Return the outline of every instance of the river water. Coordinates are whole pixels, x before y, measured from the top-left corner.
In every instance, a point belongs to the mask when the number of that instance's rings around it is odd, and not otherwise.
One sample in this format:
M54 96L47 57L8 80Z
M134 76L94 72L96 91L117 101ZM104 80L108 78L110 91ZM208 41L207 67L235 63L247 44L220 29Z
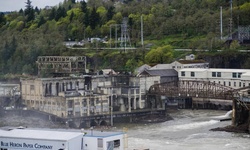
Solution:
M156 150L220 150L245 150L243 149L250 150L250 134L235 133L231 133L220 131L209 131L210 129L218 127L223 127L231 124L231 121L226 121L220 122L218 118L223 118L228 116L227 111L203 110L179 110L169 115L173 117L173 120L167 121L162 123L148 124L126 124L118 125L116 129L120 130L124 127L127 128L128 142L128 150L132 150L136 149L141 150L145 149Z

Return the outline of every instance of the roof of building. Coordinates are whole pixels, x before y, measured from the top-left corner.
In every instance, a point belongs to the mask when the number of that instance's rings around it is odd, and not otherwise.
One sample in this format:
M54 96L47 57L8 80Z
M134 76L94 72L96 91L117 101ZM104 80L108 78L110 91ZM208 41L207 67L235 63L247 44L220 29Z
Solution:
M195 72L202 71L217 72L238 72L245 73L250 72L250 69L232 69L218 68L182 68L184 69L180 69L180 71L197 71Z
M76 129L51 129L25 128L24 127L18 128L8 127L10 128L1 128L0 131L0 139L1 137L16 138L34 139L41 140L50 140L67 141L71 139L79 136L90 137L96 137L103 138L115 136L125 134L122 132L105 132L93 129L92 130L88 130L80 129L82 130Z
M209 63L203 60L178 60L179 63L184 64L190 64L203 63Z
M82 135L83 136L84 134L80 132L73 132L57 131L47 130L23 129L15 129L7 131L5 130L0 130L0 137L17 138L33 139L46 140L54 140L63 141L67 141L71 139Z
M158 69L154 69L152 70L146 70L141 73L141 75L145 75L156 76L166 76L164 77L169 76L178 76L178 72L174 69L160 69L156 70Z
M207 70L210 71L215 71L228 72L241 72L241 73L245 72L249 72L250 70L250 69L232 69L218 68L211 68Z
M142 72L146 69L150 69L152 67L146 64L145 64L141 66L135 70L137 74Z
M190 71L201 72L209 70L205 68L184 68L179 70L180 72L183 71Z
M100 70L103 72L103 75L108 75L115 74L113 75L117 74L113 69L104 69Z
M98 137L102 138L114 136L118 135L122 135L125 133L121 132L104 132L95 130L89 131L89 130L84 133L86 133L85 137Z
M163 69L170 69L170 64L158 64L150 68L150 70L154 70Z

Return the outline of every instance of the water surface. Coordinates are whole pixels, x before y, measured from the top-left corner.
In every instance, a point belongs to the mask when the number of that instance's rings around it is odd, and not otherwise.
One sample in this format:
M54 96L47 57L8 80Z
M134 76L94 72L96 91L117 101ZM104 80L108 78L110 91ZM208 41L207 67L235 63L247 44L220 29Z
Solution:
M128 128L127 132L128 136L128 150L139 149L144 149L148 148L151 150L214 150L238 150L250 150L250 138L249 134L235 133L231 133L220 131L210 131L210 129L218 127L223 127L231 124L231 121L226 121L220 122L219 119L227 117L230 113L225 111L203 110L181 110L170 114L175 120L167 121L162 123L150 124L126 124L118 125L116 129L120 130L124 127Z

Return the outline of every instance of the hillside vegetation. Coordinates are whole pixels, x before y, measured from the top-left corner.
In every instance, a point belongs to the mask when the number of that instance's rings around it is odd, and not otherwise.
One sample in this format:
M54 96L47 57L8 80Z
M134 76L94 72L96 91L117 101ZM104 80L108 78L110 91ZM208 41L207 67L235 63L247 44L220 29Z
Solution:
M235 41L230 45L225 45L223 41L219 39L220 35L220 6L223 6L223 36L229 36L228 26L230 15L230 0L126 0L122 3L115 0L93 0L76 2L75 0L66 0L57 6L42 9L34 8L31 0L26 1L24 10L8 13L9 14L0 13L0 69L1 75L12 74L26 74L37 75L36 61L38 56L69 55L85 55L89 57L88 62L88 67L96 71L101 68L112 68L117 70L132 71L136 67L146 63L150 64L163 63L168 63L186 54L185 52L181 53L173 50L175 48L205 49L211 51L207 54L201 53L197 53L199 58L205 58L213 63L215 68L217 64L223 67L250 67L250 62L247 55L241 55L233 60L241 61L235 65L232 66L225 61L230 61L231 54L237 54L237 49L243 48ZM123 18L127 18L132 46L139 49L127 52L116 50L100 50L99 47L109 47L111 43L114 47L114 41L109 41L110 33L110 26L116 24L122 24ZM245 26L250 25L250 0L238 0L233 2L233 31L235 31L238 25ZM98 43L85 43L84 47L90 49L68 49L63 45L63 41L85 41L92 37L97 37L106 39L108 44ZM150 49L146 49L141 46L141 16L143 20L143 30L145 46L151 45ZM223 52L215 53L216 48L226 51L234 51L231 53ZM215 59L215 64L213 58L221 58L222 64ZM115 37L115 32L111 31L112 37Z

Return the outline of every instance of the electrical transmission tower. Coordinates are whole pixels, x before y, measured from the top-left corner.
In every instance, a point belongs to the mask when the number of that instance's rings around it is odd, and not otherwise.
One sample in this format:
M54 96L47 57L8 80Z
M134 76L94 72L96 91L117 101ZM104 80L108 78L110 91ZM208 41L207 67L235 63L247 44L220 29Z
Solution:
M128 25L128 18L123 18L123 20L121 26L121 46L125 47L124 48L125 53L126 51L126 47L131 47L130 37L129 36L129 31L127 23Z

